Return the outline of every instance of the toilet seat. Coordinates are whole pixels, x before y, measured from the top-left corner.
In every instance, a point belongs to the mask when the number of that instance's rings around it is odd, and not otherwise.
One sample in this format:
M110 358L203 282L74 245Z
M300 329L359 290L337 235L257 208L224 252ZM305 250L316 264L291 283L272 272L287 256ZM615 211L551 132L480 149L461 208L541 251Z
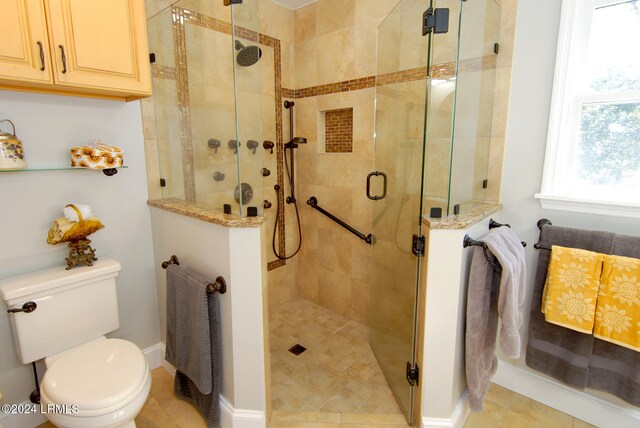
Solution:
M41 384L41 392L43 404L56 404L77 405L78 413L46 415L55 424L54 418L75 419L89 418L106 419L113 423L117 419L133 418L145 402L151 383L150 371L143 353L135 344L121 339L107 339L91 342L74 349L58 357L47 370ZM92 426L111 426L100 424Z

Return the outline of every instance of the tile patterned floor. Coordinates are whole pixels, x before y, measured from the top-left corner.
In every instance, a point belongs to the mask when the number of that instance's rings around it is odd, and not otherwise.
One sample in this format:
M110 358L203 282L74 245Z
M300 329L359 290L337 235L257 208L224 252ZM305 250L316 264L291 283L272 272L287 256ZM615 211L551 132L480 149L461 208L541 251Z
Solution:
M397 415L401 412L368 343L368 330L366 326L308 301L296 298L270 310L270 332L272 395L272 410L283 412L311 412L363 414L380 414ZM308 349L297 357L287 350L297 343Z
M268 428L408 428L405 420L391 394L373 354L368 346L367 327L304 300L296 299L273 310L270 315L273 411ZM471 413L464 428L588 428L593 426L492 383L482 413ZM162 368L154 369L150 395L136 420L137 428L207 428L203 420L193 405L173 396L173 377ZM298 357L286 351L297 342L309 349ZM44 423L37 428L55 428L51 423Z
M471 413L465 424L464 428L510 428L514 427L521 428L587 428L593 426L566 414L495 384L491 384L481 413Z

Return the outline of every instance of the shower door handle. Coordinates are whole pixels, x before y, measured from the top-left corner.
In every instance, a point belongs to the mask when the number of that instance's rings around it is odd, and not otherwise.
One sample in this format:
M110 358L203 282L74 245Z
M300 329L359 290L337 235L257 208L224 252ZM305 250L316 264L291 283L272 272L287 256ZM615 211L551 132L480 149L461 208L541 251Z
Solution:
M380 200L385 198L387 193L387 175L384 173L379 171L375 171L368 174L367 178L366 189L366 194L368 198L375 201ZM382 195L376 196L371 196L371 178L374 176L382 176L383 180L383 191Z

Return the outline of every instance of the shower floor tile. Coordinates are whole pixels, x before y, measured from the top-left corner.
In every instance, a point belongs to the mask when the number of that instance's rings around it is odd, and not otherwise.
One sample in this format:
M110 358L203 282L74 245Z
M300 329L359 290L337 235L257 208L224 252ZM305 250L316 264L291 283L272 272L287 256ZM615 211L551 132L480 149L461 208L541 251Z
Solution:
M400 410L368 343L368 330L367 326L303 299L294 298L270 311L270 334L272 397L272 410L279 412L300 412L401 414ZM287 351L297 343L308 349L298 356Z

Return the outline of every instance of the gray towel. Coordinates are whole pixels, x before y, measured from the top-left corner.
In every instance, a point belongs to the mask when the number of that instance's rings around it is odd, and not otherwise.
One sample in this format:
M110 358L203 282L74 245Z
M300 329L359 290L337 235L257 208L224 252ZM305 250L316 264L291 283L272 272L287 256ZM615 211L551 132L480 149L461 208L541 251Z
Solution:
M502 323L500 331L500 348L507 357L516 358L520 357L521 347L520 329L523 319L522 310L526 285L526 271L525 252L521 242L515 233L509 227L503 226L492 230L479 240L485 243L502 267L498 300L498 313Z
M206 288L209 280L191 271L175 265L170 265L167 270L167 328L166 359L177 368L173 389L177 396L190 402L200 411L208 427L218 427L220 420L219 395L220 391L221 343L219 298L217 293L207 295Z
M594 338L592 353L589 362L589 372L587 387L608 392L622 399L635 406L640 406L640 353L624 347L618 346L609 342ZM640 238L620 235L615 235L611 254L636 258L640 258Z
M500 276L487 261L482 247L474 247L467 296L467 311L465 345L465 364L469 404L471 409L476 412L482 412L484 398L489 388L490 380L497 368L497 359L495 355L495 349L498 320L498 296L500 280Z
M526 364L533 369L548 375L570 386L581 389L586 387L589 374L589 360L591 356L593 345L593 336L565 328L546 322L541 311L542 296L548 268L551 252L547 250L539 250L537 268L533 287L529 326L529 339L526 352ZM600 253L609 254L613 248L614 234L610 233L589 231L545 225L540 234L540 244L548 248L552 245L583 249Z

